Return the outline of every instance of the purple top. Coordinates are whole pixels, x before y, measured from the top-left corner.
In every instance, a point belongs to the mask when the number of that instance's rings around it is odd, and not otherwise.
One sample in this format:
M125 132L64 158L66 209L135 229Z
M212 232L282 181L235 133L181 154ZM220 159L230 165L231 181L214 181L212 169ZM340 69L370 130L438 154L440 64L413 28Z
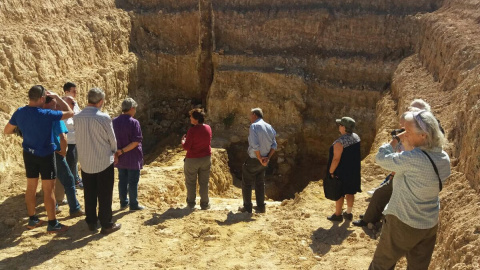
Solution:
M140 126L139 121L127 114L123 114L112 120L113 126L117 143L117 149L121 149L127 146L132 142L139 142L137 147L119 156L118 163L114 166L121 169L141 170L143 166L143 161L142 142L141 144L143 138L142 133Z

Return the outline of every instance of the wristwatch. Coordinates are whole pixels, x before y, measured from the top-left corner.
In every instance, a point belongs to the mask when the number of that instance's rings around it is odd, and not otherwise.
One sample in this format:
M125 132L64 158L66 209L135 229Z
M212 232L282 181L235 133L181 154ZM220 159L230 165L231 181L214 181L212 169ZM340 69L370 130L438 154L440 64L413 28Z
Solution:
M401 141L401 140L397 135L393 135L392 138L396 139L399 144Z
M124 154L124 150L122 149L120 149L121 153Z

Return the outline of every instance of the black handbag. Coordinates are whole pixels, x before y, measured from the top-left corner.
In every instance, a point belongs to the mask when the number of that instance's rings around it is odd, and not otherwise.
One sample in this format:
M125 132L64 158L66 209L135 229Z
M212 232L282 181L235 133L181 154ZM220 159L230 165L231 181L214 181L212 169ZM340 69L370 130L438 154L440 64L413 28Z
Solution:
M323 182L325 197L328 199L335 201L339 200L342 196L342 181L335 176L332 178L330 174L327 174Z

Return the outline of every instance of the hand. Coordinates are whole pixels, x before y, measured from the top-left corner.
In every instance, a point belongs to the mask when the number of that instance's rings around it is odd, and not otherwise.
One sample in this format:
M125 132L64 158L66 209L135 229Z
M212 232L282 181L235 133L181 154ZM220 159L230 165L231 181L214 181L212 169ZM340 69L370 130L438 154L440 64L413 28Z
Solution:
M58 94L54 92L48 91L46 91L46 96L49 96L53 98L59 98Z
M260 161L263 166L267 166L269 162L269 158L267 157L262 157Z
M181 142L183 144L185 144L186 139L186 135L185 133L182 137Z
M66 151L57 151L55 152L63 157L67 156L66 155Z
M121 150L117 150L115 154L117 156L118 156L122 155L122 151Z
M114 165L118 164L118 155L116 152L114 155Z

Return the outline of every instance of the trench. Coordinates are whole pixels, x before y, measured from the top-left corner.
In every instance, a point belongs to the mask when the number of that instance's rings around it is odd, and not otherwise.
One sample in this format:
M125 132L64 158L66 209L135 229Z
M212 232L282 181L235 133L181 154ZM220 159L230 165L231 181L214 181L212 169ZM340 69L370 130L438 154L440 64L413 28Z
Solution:
M360 1L354 5L328 0L312 3L295 4L261 1L254 2L205 0L155 3L140 0L136 1L117 1L117 6L129 12L131 19L130 49L138 59L136 70L137 80L129 85L129 94L145 107L138 116L143 128L146 155L153 157L168 145L177 145L181 137L189 128L188 111L199 106L207 110L207 123L211 125L214 135L213 146L227 149L231 172L238 187L241 179L241 166L247 156L248 114L252 107L262 107L266 119L277 131L279 147L266 173L266 195L275 200L291 198L311 181L319 181L325 175L329 146L339 135L334 119L349 115L357 121L356 133L362 138L362 158L367 155L376 135L376 105L384 93L390 91L391 78L399 62L413 53L418 42L419 21L414 16L435 11L443 2L437 0L373 2Z

